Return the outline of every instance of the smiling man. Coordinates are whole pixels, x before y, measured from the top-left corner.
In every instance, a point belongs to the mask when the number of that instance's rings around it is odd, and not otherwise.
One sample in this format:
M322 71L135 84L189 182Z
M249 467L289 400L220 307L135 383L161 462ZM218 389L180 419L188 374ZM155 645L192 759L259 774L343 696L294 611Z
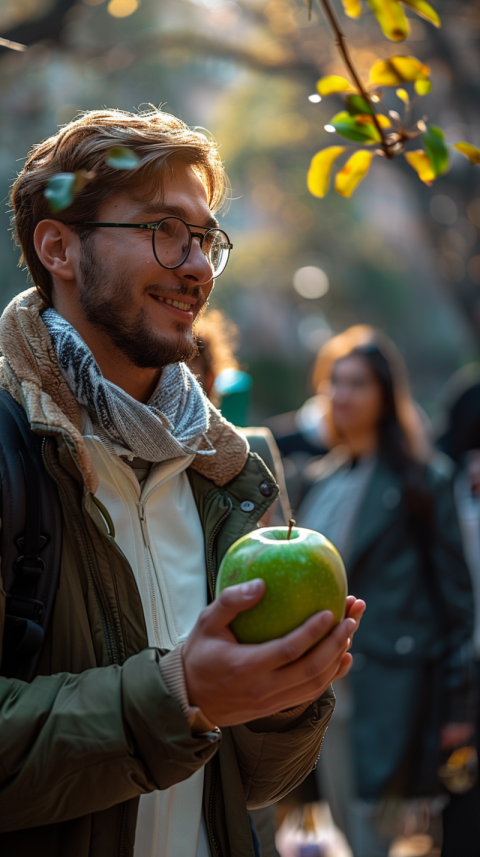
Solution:
M278 494L274 478L257 456L250 454L244 437L215 410L184 363L196 354L194 326L228 260L232 244L213 216L225 200L225 173L214 143L172 116L153 110L136 114L93 110L34 148L13 187L12 202L17 239L34 284L7 307L0 322L0 384L23 406L33 432L43 437L43 464L57 485L63 512L63 547L57 594L34 679L28 684L11 675L0 680L0 854L61 857L254 857L255 847L247 810L277 801L304 778L314 765L334 703L329 684L350 669L349 645L365 605L349 598L346 618L326 636L333 616L319 613L286 638L257 646L239 646L228 627L233 618L262 599L265 585L259 580L227 590L214 602L215 576L222 557L233 541L253 528ZM52 215L45 193L49 180L58 173L88 174L89 180L68 208ZM111 148L125 146L139 157L134 170L116 170L107 164Z

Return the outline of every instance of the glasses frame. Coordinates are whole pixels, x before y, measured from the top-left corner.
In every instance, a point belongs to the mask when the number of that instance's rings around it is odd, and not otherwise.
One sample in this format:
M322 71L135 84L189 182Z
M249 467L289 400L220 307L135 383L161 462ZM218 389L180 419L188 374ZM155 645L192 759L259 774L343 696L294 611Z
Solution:
M174 215L169 215L158 221L146 223L104 222L91 221L72 223L67 225L77 226L117 228L132 228L148 230L152 230L152 248L154 256L158 264L163 268L167 270L174 270L182 266L189 256L194 238L198 238L203 253L203 242L207 234L211 232L222 232L227 239L226 248L229 254L226 262L220 273L216 275L212 273L212 277L219 277L224 271L228 263L230 252L233 246L226 232L219 227L204 227L200 225L189 224L181 218ZM155 234L161 226L164 221L173 219L178 220L188 228L189 234L189 243L184 257L181 262L173 266L164 265L158 258L155 247ZM192 229L205 229L204 233L192 232ZM209 258L204 254L206 259Z

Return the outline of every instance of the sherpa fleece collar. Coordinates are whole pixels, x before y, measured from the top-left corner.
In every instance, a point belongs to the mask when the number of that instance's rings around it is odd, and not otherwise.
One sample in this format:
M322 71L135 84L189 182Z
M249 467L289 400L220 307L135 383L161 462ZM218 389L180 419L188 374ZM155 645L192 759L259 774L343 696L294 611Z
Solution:
M78 459L78 463L88 490L94 494L98 486L98 478L89 453L81 435L81 409L61 372L49 335L40 315L46 306L34 287L16 296L5 309L0 319L0 386L6 389L24 408L33 431L40 434L66 434L73 442ZM213 456L197 455L190 466L219 486L223 486L241 471L247 459L249 448L246 438L231 424L225 420L217 409L209 402L210 416L210 426L207 433L208 440L217 451Z

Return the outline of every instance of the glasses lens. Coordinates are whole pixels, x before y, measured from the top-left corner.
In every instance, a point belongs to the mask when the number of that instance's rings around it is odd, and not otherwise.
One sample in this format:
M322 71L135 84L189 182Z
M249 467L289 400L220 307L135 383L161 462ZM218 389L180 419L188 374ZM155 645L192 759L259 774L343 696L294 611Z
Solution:
M230 246L227 235L222 230L213 229L205 233L203 244L203 251L211 265L213 277L218 277L224 270L228 261L230 250Z
M191 239L190 232L187 226L181 219L175 217L171 217L163 220L158 228L154 231L154 248L157 261L163 266L167 268L173 268L177 267L183 263L187 257L189 252Z

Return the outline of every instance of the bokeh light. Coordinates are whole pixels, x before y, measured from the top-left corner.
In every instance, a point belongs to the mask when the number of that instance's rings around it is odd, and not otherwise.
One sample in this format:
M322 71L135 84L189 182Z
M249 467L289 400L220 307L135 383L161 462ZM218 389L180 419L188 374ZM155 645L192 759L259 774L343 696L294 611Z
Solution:
M480 198L476 198L470 202L467 208L467 214L471 222L480 229Z
M138 8L138 0L110 0L107 9L108 13L113 17L120 18L127 17L135 12Z
M301 343L309 352L316 353L332 335L332 331L326 318L322 315L313 314L305 316L299 321L297 329L298 336Z
M293 284L294 288L299 295L307 299L316 299L321 297L327 293L329 289L329 281L326 273L320 268L313 266L305 266L296 271L293 278Z

